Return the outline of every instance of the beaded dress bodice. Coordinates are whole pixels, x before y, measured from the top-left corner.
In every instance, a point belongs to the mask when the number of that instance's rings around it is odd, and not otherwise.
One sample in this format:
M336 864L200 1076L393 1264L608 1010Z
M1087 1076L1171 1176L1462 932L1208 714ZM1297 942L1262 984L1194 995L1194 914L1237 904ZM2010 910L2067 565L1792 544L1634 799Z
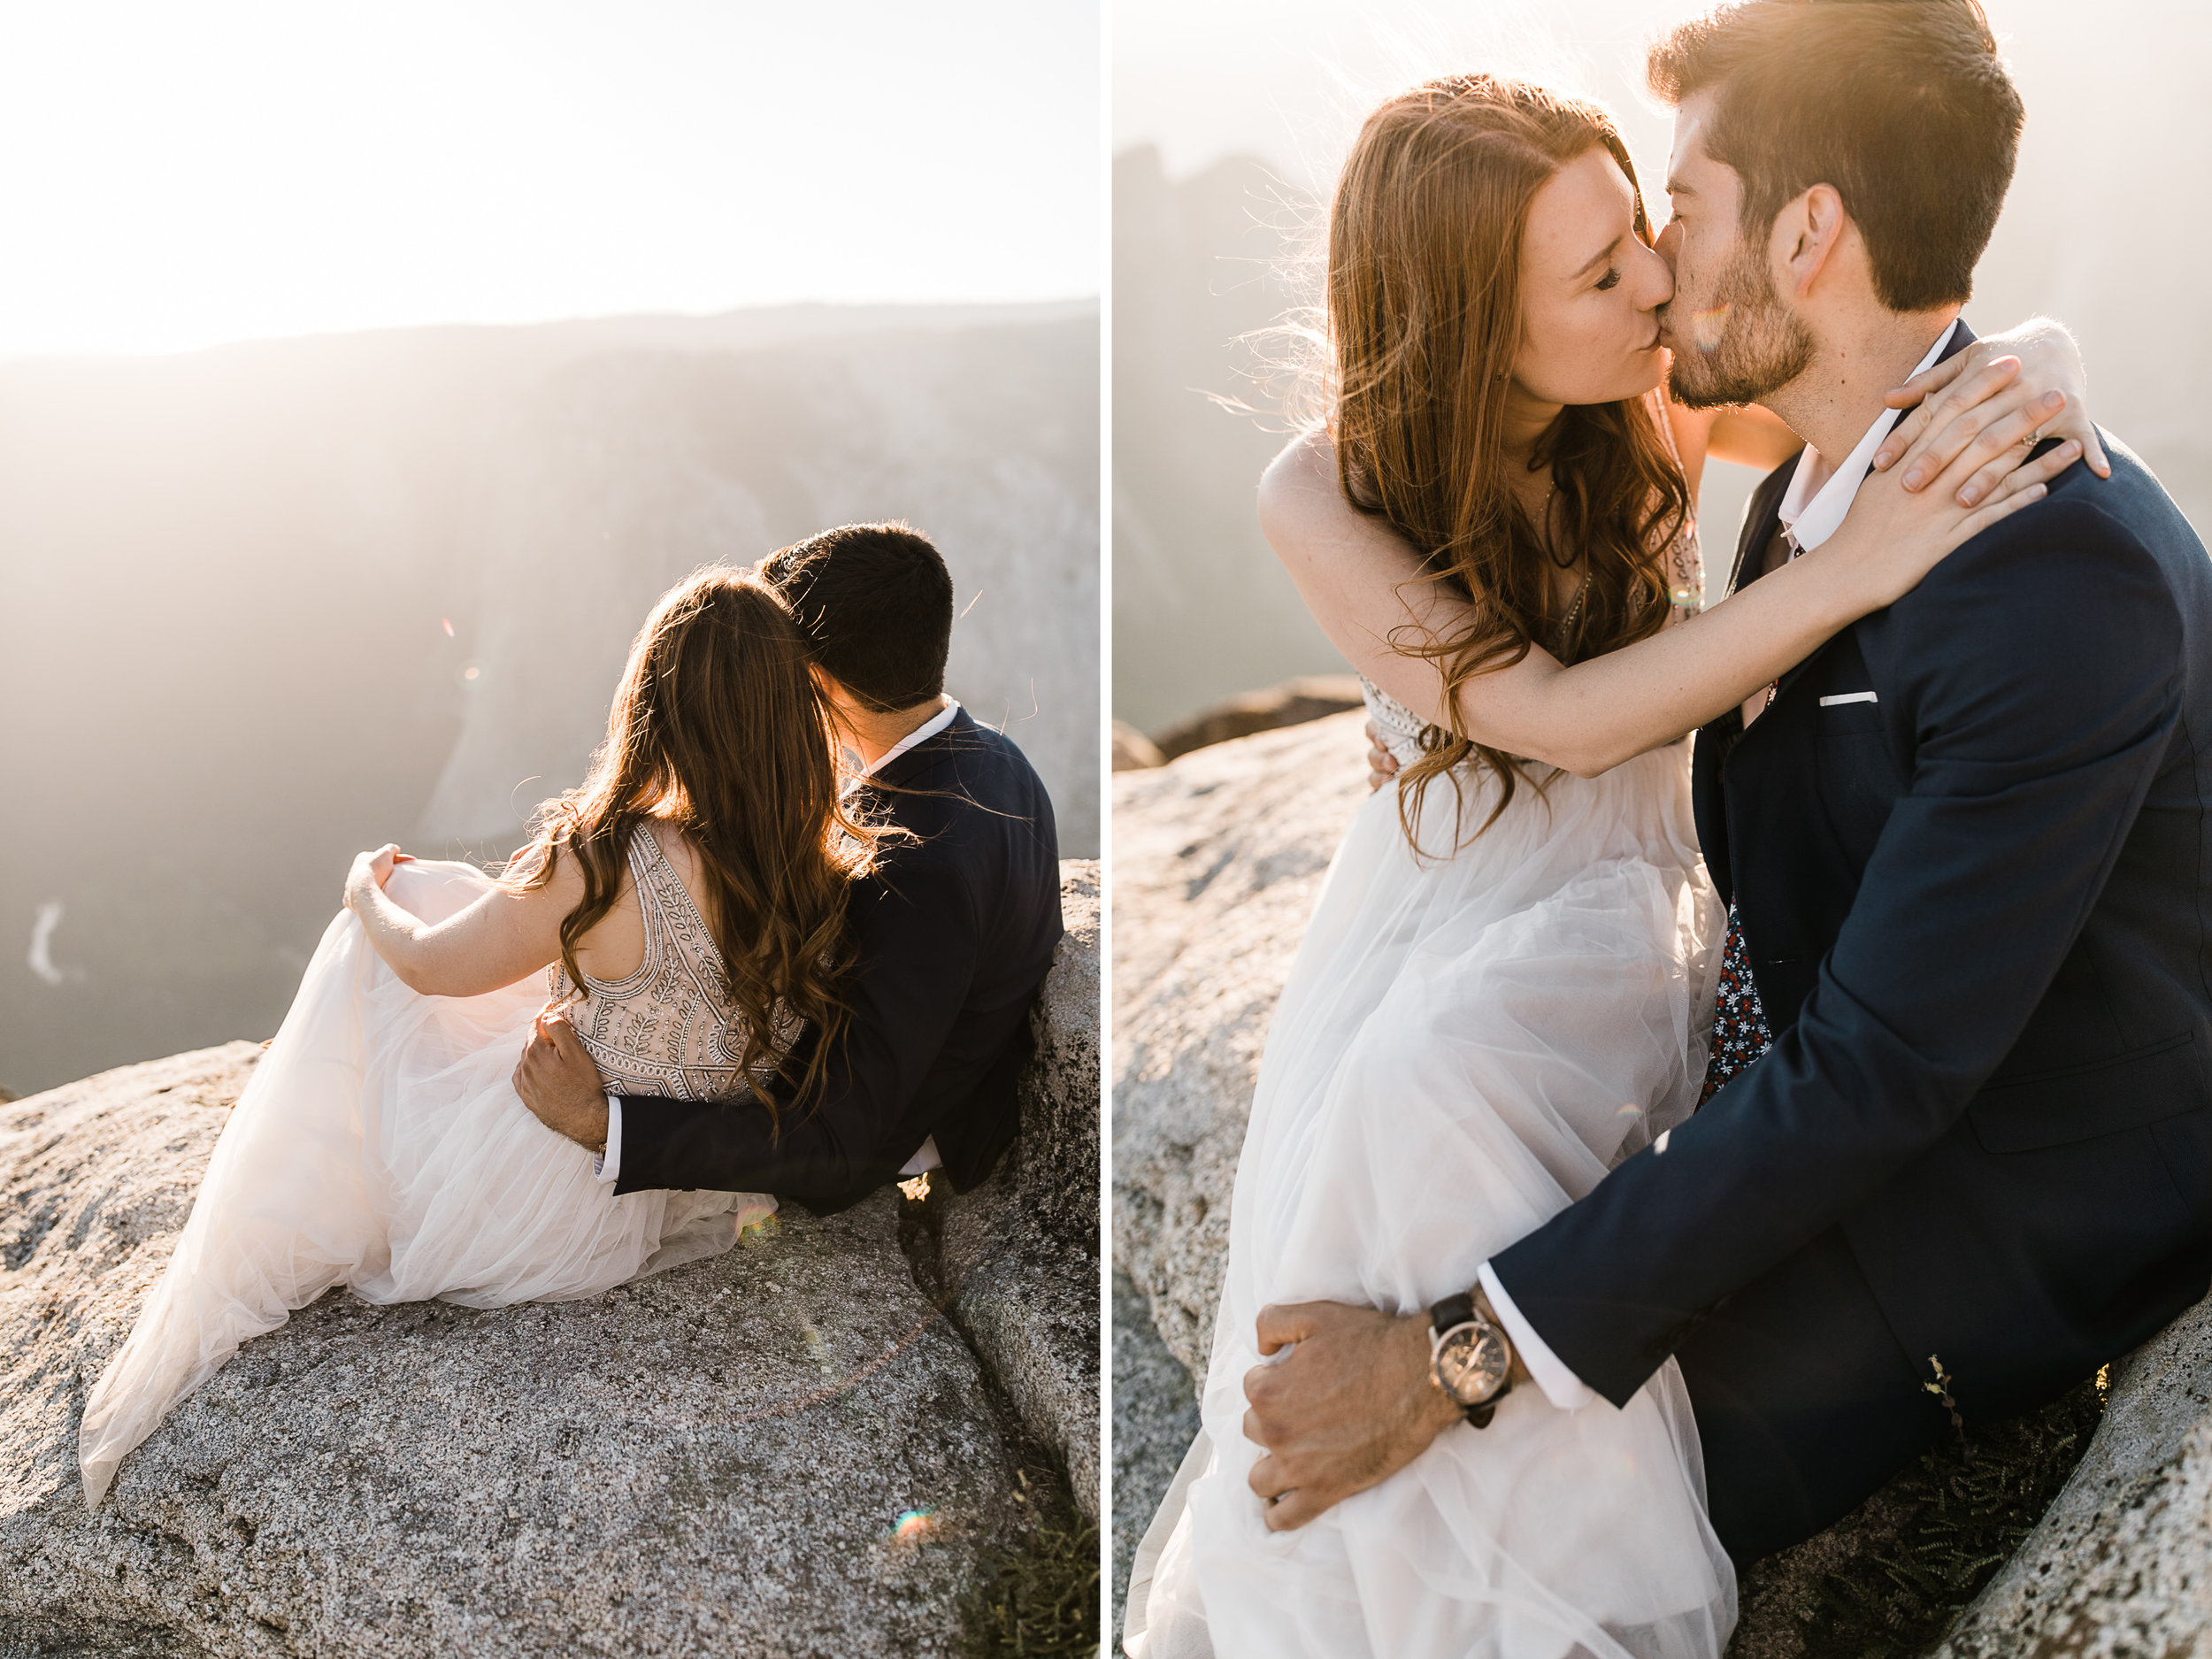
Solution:
M601 981L586 973L582 993L567 1009L570 1019L611 1092L680 1100L721 1099L738 1094L747 1082L741 1062L749 1026L726 995L721 956L693 899L648 824L633 832L627 854L644 927L644 959L634 972L615 981ZM548 972L556 1000L577 995L560 964ZM797 1033L781 1031L780 1049Z

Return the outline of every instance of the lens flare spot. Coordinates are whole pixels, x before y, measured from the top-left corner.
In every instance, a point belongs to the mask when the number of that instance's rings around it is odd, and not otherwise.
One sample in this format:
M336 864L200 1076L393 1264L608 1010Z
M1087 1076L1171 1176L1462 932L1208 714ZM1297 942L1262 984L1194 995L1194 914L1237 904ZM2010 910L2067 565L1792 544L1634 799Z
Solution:
M1718 349L1726 330L1732 307L1728 303L1723 303L1712 308L1694 311L1692 314L1693 338L1699 349L1708 354Z
M1617 1109L1617 1118L1634 1118L1642 1116L1642 1109L1632 1103L1625 1103Z
M450 638L455 637L455 629L449 618L442 618L442 626L447 637Z
M908 1510L900 1516L893 1532L894 1541L902 1544L915 1545L934 1533L938 1526L938 1519L933 1509Z
M480 678L481 671L478 665L470 665L465 669L463 675L464 680L470 682L474 682Z

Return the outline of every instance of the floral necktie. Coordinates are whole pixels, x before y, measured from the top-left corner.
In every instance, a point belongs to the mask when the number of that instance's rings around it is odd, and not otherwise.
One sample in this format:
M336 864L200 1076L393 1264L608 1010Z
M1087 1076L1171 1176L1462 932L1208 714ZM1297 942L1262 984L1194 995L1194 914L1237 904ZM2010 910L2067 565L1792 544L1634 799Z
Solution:
M1772 1038L1751 970L1738 909L1732 903L1719 981L1709 1064L1699 1102L1701 1107L1733 1077L1751 1064L1771 1047Z

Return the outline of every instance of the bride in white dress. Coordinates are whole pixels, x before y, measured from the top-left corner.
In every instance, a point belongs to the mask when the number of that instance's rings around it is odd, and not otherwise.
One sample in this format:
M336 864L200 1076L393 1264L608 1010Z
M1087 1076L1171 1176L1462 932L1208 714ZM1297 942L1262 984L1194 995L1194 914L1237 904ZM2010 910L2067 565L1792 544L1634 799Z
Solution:
M1485 1430L1455 1424L1405 1467L1315 1516L1270 1510L1260 1447L1244 1436L1247 1374L1267 1361L1255 1325L1265 1307L1333 1301L1408 1316L1475 1286L1479 1265L1581 1195L1695 1106L1723 920L1696 849L1684 734L1763 687L1843 624L1893 600L1969 534L2042 493L2029 467L1983 512L1873 486L1826 547L1696 619L1704 582L1688 506L1708 452L1774 466L1797 446L1771 416L1691 412L1668 402L1655 314L1672 293L1622 145L1603 111L1529 88L1469 76L1417 88L1371 116L1341 175L1329 228L1329 427L1286 450L1263 490L1263 521L1325 630L1360 668L1402 786L1371 795L1335 856L1271 1025L1234 1187L1227 1263L1197 1440L1136 1556L1124 1632L1136 1658L1713 1659L1734 1624L1735 1574L1706 1518L1696 1423L1671 1359L1628 1406L1560 1410L1531 1382L1513 1388Z
M594 1153L547 1130L520 1102L510 1080L550 988L606 1078L665 1098L720 1098L778 1073L798 1021L815 1020L826 1036L798 1087L803 1102L840 1031L845 888L871 864L877 832L848 818L840 802L829 716L810 677L797 627L772 588L751 573L710 568L664 595L634 643L602 749L584 785L540 809L536 838L496 880L469 865L411 860L391 847L361 856L283 1024L226 1124L170 1263L88 1399L78 1444L88 1509L97 1506L124 1456L238 1348L338 1284L372 1303L439 1298L476 1307L589 1296L632 1278L730 1248L740 1229L776 1207L761 1194L643 1192L617 1197L595 1178Z

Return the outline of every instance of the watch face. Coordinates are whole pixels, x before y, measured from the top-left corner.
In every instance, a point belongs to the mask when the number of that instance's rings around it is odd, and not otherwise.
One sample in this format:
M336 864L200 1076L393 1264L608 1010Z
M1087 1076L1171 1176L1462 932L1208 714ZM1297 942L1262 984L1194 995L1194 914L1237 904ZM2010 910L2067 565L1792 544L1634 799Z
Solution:
M1458 1326L1443 1335L1434 1360L1438 1379L1447 1393L1461 1405L1477 1405L1492 1397L1504 1381L1510 1361L1504 1343L1495 1332L1470 1324Z

